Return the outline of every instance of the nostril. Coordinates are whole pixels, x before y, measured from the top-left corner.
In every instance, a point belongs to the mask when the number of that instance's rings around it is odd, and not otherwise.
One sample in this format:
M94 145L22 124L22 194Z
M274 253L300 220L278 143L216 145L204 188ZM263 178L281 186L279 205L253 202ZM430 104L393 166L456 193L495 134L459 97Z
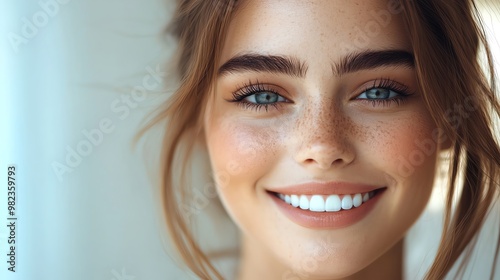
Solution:
M307 159L303 162L307 165L316 165L323 169L328 169L334 166L342 165L344 161L342 158L339 158L332 161L329 159L325 158L321 158L315 159L310 158L308 159Z
M312 159L307 159L306 158L305 163L309 164L317 162L316 161Z
M332 165L336 165L341 164L345 161L344 160L340 158L338 159L337 159L332 162Z
M322 169L328 169L332 166L332 162L328 161L330 160L320 159L307 159L306 161L305 159L305 164L311 166L317 166L321 168Z
M355 153L353 147L346 144L344 144L331 141L329 142L325 142L309 144L303 143L300 145L295 157L296 161L308 167L316 167L324 170L349 164L355 159Z

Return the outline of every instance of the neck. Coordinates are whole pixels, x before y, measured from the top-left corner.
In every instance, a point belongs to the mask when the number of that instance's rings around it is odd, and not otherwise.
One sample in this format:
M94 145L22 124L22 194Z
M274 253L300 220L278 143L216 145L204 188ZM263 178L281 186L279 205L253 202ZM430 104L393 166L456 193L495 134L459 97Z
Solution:
M262 247L254 240L245 235L242 236L241 259L238 278L240 280L269 279L285 279L286 274L290 272L290 268L286 267L275 257L273 253ZM341 280L379 279L396 280L402 279L402 274L403 240L400 240L388 251L368 266L355 274ZM307 280L300 278L292 278L296 279Z

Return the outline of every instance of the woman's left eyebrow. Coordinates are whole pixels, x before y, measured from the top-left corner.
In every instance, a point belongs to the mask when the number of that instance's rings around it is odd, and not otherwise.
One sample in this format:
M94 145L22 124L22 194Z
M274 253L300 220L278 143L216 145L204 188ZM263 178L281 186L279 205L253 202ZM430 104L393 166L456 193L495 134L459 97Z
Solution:
M295 57L251 53L247 53L232 57L219 68L218 73L219 77L227 74L241 72L261 72L280 73L301 78L305 77L308 67L306 63ZM354 52L344 56L337 62L331 64L332 74L335 76L341 76L349 73L381 67L394 66L402 66L410 68L414 68L414 57L412 53L402 50L366 50L361 52Z
M402 50L381 50L377 51L367 50L365 51L352 53L341 58L338 63L332 63L332 71L334 76L338 76L363 70L367 70L380 67L397 66L404 66L410 68L414 68L414 56L412 53Z

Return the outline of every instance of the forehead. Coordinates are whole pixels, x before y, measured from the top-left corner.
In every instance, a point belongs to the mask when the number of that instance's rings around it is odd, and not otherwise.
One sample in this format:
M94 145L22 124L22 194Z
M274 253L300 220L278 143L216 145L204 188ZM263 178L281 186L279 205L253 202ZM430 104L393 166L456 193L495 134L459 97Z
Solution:
M300 0L268 0L264 1L243 1L234 15L229 28L222 54L221 60L224 61L238 54L249 52L256 52L268 54L291 55L307 59L334 60L339 57L357 51L387 49L396 48L411 51L411 46L403 23L402 10L397 0Z

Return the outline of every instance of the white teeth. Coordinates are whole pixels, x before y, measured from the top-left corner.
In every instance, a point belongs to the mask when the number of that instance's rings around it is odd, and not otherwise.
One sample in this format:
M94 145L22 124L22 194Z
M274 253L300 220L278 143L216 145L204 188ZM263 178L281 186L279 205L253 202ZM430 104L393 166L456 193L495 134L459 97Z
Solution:
M299 199L297 195L291 195L291 205L295 207L298 207L300 204Z
M291 195L277 194L278 197L286 203L291 205L294 207L298 207L304 210L308 210L314 212L335 212L343 210L347 210L359 207L363 204L369 200L376 194L373 190L372 192L341 195L327 195Z
M329 195L327 199L325 205L325 210L328 212L333 212L340 211L341 209L341 201L338 195Z
M352 208L353 204L352 197L349 195L345 195L342 200L342 209L348 210Z
M362 203L362 198L361 194L358 193L357 195L356 193L352 199L354 208L355 207L359 207Z
M299 207L304 210L309 209L309 201L307 197L308 196L302 195L300 197L300 202Z
M323 197L320 195L313 195L311 198L309 208L310 211L319 212L324 212L325 210L325 203Z

